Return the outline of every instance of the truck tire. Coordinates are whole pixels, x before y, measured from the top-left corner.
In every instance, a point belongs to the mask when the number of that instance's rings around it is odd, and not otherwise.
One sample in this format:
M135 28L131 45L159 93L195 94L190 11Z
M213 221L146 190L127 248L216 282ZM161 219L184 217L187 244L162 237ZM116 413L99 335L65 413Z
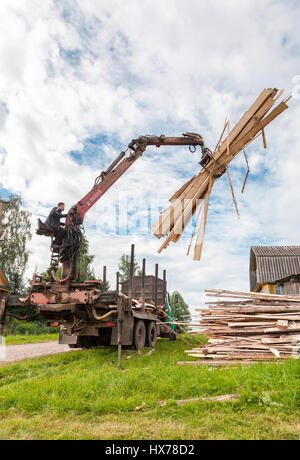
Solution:
M156 325L154 321L151 321L147 323L147 329L146 327L147 333L147 346L152 348L156 346L157 338L157 334Z
M145 347L146 341L146 329L145 324L143 320L137 320L135 324L133 334L133 345L134 349L139 350Z

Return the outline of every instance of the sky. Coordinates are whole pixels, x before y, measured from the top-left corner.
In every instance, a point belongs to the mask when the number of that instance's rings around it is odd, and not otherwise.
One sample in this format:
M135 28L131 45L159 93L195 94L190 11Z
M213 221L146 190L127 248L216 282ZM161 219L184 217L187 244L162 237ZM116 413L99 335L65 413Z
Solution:
M299 212L300 92L299 35L300 5L298 0L244 0L166 1L142 0L0 0L0 193L4 198L10 193L20 194L32 216L33 234L38 218L45 219L52 207L62 200L68 209L90 190L96 178L131 140L145 134L179 136L186 131L200 133L213 150L228 116L233 127L264 88L277 87L294 96L289 109L266 129L268 149L264 151L261 138L247 149L251 172L245 192L241 195L246 168L242 155L235 159L230 169L241 217L237 219L226 175L216 182L210 204L205 242L201 263L186 256L191 227L180 242L158 255L157 251L161 243L149 231L149 222L156 220L172 195L184 182L199 171L199 151L192 155L187 148L150 148L86 215L85 226L91 253L95 255L94 271L101 276L103 265L107 265L109 279L113 285L120 255L130 252L130 245L135 242L138 261L147 258L147 274L154 274L155 263L167 271L169 291L179 290L191 307L200 306L205 288L249 289L249 259L251 245L299 245ZM29 278L36 268L40 273L50 265L49 239L34 235L30 244ZM119 232L115 230L119 208Z

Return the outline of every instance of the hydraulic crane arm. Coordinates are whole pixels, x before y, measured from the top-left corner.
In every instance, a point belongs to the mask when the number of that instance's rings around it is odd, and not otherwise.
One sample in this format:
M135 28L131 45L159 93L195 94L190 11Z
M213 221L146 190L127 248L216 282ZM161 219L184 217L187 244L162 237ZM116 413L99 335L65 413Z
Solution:
M93 187L76 205L71 208L67 216L66 223L66 228L75 225L82 224L86 213L104 194L129 168L140 157L141 157L148 146L154 146L158 147L165 146L189 146L191 150L194 147L193 153L196 150L197 146L201 146L202 158L210 150L205 147L203 139L200 135L192 133L187 133L180 137L167 137L163 135L159 136L142 136L131 141L128 146L129 156L126 157L126 152L121 152L114 162L97 178Z
M54 280L61 283L78 278L79 274L78 268L80 251L82 240L82 234L81 227L86 213L135 162L140 157L141 157L148 146L154 146L158 147L165 146L188 146L193 154L199 146L201 149L202 155L201 164L207 156L210 157L212 153L205 145L203 139L200 135L192 133L185 133L182 137L150 136L142 136L131 141L126 152L121 152L111 165L98 176L92 189L75 205L68 212L65 225L66 235L63 240L63 244L58 253L58 259L52 255L51 264L51 273ZM55 272L58 266L58 261L63 263L62 280L57 279ZM128 150L129 154L125 155Z

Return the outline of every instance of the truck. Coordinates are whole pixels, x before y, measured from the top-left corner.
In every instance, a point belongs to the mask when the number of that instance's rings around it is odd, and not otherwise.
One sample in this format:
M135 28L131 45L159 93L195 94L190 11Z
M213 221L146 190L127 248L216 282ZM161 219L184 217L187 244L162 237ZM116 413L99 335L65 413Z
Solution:
M185 133L182 137L150 136L142 136L130 142L126 151L120 153L110 166L97 177L91 190L70 209L66 217L65 226L65 236L59 249L53 245L56 230L38 219L37 235L51 237L51 258L49 270L50 280L46 282L42 276L35 274L33 278L31 288L25 298L21 299L22 305L34 307L41 318L50 321L58 321L61 325L60 343L69 344L70 347L88 347L102 345L117 345L120 359L121 347L132 347L138 350L146 346L154 347L157 337L168 337L173 340L176 336L173 319L167 300L166 279L158 279L158 265L154 278L146 276L144 259L142 276L140 280L140 291L136 288L138 281L133 275L134 265L134 245L131 249L130 277L127 284L120 288L119 275L117 275L115 291L107 291L105 282L82 279L79 270L79 261L83 235L83 225L85 214L135 162L145 151L148 146L188 146L192 153L200 146L203 159L212 154L199 134ZM19 305L19 301L7 301L7 309ZM145 286L152 283L149 295L145 296ZM61 263L61 278L57 272ZM160 287L162 297L158 297L159 291Z
M42 281L41 277L35 277L31 290L30 304L36 307L37 312L40 318L49 322L59 322L61 326L59 343L68 344L70 348L88 348L106 345L116 346L120 344L124 347L139 350L145 347L155 347L157 337L168 338L175 340L176 336L173 323L174 319L167 307L167 293L166 270L163 279L158 278L158 264L156 268L156 276L150 275L146 276L145 266L147 262L143 259L143 271L141 276L131 276L128 281L120 283L117 273L115 290L106 290L106 282L94 281L72 282L73 291L71 297L65 287L52 282L44 284L44 291L41 295L40 285ZM132 254L135 249L132 245ZM87 283L90 287L87 292Z

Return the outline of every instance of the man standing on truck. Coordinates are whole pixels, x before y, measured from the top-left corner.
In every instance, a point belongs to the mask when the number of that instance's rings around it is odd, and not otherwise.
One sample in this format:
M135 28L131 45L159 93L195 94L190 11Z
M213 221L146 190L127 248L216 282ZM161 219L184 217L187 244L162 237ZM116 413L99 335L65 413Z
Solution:
M59 202L57 207L54 207L51 211L46 221L45 220L45 224L49 226L53 229L55 236L55 238L53 242L53 247L58 247L62 245L62 243L63 239L66 234L66 230L63 227L64 224L60 222L61 219L67 217L67 214L62 214L62 213L65 209L65 205L63 202Z

